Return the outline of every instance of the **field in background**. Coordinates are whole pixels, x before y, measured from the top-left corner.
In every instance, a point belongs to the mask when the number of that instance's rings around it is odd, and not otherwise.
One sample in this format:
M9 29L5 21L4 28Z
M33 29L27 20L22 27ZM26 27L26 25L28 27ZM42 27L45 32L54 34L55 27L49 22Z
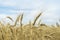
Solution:
M36 22L38 19L42 14L41 12L35 19L32 23L30 20L29 24L25 24L25 26L22 22L23 18L23 14L18 15L18 16L14 24L14 25L9 24L11 23L7 23L5 26L1 21L0 24L0 40L60 40L60 26L57 22L56 25L55 27L55 25L51 25L51 26L44 24L42 24L39 22L36 27L35 24L36 26ZM8 15L7 19L8 17L13 23L14 20L10 17ZM20 24L17 24L18 23Z

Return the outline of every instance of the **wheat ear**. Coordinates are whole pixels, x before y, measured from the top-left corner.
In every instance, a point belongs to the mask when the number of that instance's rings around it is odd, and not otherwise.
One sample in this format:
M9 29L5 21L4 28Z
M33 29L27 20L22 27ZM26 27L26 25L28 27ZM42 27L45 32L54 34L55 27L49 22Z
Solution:
M34 26L35 24L38 19L42 14L42 11L35 19L33 23Z

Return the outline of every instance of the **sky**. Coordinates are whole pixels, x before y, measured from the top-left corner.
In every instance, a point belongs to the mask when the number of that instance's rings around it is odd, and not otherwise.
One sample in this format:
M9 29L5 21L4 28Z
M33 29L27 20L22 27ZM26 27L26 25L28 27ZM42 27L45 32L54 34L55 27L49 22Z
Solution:
M60 0L0 0L0 20L3 21L1 20L6 20L7 22L7 20L6 16L10 16L11 17L15 20L18 15L22 13L24 14L23 22L26 23L30 21L30 20L33 21L36 16L41 12L43 12L43 14L42 14L40 19L39 20L41 19L42 21L40 22L48 24L54 24L59 21L60 17Z

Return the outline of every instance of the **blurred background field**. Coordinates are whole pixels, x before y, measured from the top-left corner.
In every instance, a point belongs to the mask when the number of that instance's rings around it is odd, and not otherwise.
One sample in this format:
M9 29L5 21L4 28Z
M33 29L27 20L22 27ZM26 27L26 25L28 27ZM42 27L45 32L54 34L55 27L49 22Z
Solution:
M11 23L7 23L5 26L1 21L0 24L0 40L60 40L60 26L57 22L56 25L48 25L40 23L40 21L36 26L36 22L38 19L42 14L41 12L40 14L38 14L33 22L30 21L28 24L23 24L22 22L23 18L23 14L18 15L18 16L14 24L14 25L9 24ZM7 18L11 20L13 23L14 20L10 17L8 16ZM17 24L18 23L20 24Z

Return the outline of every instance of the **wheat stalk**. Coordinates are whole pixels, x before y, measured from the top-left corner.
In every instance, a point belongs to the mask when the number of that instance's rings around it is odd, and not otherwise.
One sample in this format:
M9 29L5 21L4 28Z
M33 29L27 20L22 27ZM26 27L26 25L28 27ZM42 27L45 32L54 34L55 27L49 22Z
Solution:
M23 15L22 13L21 15L20 21L21 29L21 33L23 33L22 25Z

